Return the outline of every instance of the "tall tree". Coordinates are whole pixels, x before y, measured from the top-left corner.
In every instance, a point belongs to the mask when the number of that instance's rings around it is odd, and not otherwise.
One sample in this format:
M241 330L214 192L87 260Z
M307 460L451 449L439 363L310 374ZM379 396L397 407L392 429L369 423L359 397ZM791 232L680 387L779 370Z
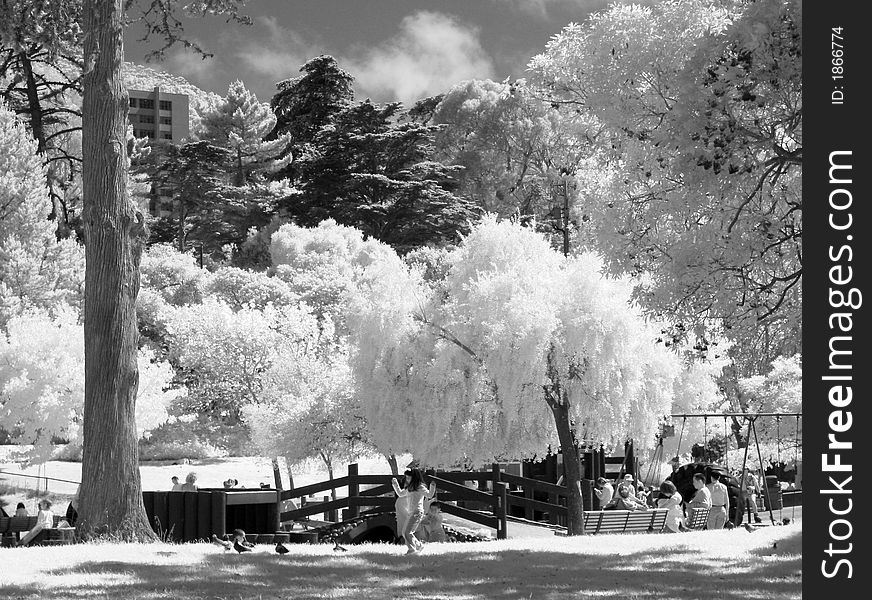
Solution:
M291 143L291 138L289 134L280 135L268 141L264 139L276 126L276 118L268 103L259 103L255 94L246 89L242 81L236 80L230 84L224 101L205 117L203 137L218 146L226 148L232 157L235 170L234 185L239 186L245 185L255 173L267 173L277 171L287 165L294 156L288 149Z
M636 296L654 314L674 315L690 334L717 324L737 343L732 348L742 374L757 372L778 355L800 349L802 253L801 161L802 157L801 6L797 1L722 2L676 0L649 6L617 6L593 15L587 22L566 27L531 64L534 79L549 99L566 111L592 115L603 125L603 175L612 182L600 197L602 226L598 228L598 243L615 272L648 273L652 277L637 287Z
M641 448L653 443L658 418L669 411L679 365L675 356L656 342L657 332L630 304L630 282L602 278L600 261L588 255L568 259L551 249L545 237L514 222L498 222L491 216L478 225L449 256L449 270L442 284L428 290L417 274L388 263L372 266L367 279L370 285L352 311L359 344L353 367L366 402L368 422L387 424L373 431L373 441L381 449L408 449L432 462L446 463L491 461L509 457L533 457L549 444L561 447L566 472L570 534L581 534L581 442L603 443L611 447L632 437Z
M586 186L588 159L595 152L590 138L594 135L592 124L573 114L571 119L537 96L537 91L522 80L498 82L487 80L471 80L455 85L429 113L433 124L443 125L435 137L436 157L444 163L461 165L464 169L459 173L457 194L469 198L485 211L505 216L518 215L526 222L534 222L540 230L550 235L565 254L579 246L579 232L584 222L583 204L579 197ZM415 108L428 115L425 103Z
M311 153L300 160L300 192L290 197L285 207L290 216L301 225L313 226L327 217L358 229L403 252L429 244L442 244L455 241L478 213L471 202L454 194L454 178L458 169L433 160L433 136L440 127L411 122L397 123L402 108L399 103L379 105L366 101L348 107L336 115L331 126L323 128L314 138Z
M152 540L156 538L147 520L142 500L134 410L139 376L136 360L137 342L136 299L139 289L139 260L147 235L144 217L129 200L126 183L128 164L126 142L128 98L122 82L124 9L133 7L133 0L85 0L83 16L84 53L82 125L84 222L86 253L85 298L85 388L80 530L85 538L107 532L128 540ZM158 54L181 39L181 23L176 12L182 9L173 1L147 0L143 16L149 33L164 37L165 43ZM183 9L192 14L225 13L235 17L239 2L235 0L206 0L186 5Z
M300 68L301 76L281 81L276 84L278 90L271 100L271 106L276 116L276 124L268 139L276 139L284 135L290 135L292 146L286 150L294 157L299 157L306 153L316 134L353 100L352 76L340 68L334 57L327 55L321 55L308 61ZM275 178L296 177L295 165L291 164L275 174Z

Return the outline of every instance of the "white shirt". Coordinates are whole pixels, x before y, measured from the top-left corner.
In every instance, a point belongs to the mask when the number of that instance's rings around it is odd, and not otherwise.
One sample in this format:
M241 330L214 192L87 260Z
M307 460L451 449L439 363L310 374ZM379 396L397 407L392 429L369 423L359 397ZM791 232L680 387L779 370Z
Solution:
M54 523L54 513L50 510L39 510L37 517L37 525L40 525L44 528L52 528Z

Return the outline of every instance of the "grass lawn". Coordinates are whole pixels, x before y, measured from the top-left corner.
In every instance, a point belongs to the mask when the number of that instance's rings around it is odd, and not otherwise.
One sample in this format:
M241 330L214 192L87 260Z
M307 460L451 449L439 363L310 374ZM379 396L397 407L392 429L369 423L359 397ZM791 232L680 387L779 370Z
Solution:
M95 544L60 547L0 548L0 598L16 599L122 598L126 600L191 598L198 599L298 599L347 598L507 599L604 598L631 600L636 598L770 600L801 598L801 523L749 531L743 529L677 534L642 534L512 539L503 541L428 545L421 555L403 556L404 547L383 544L352 546L347 553L333 553L331 545L291 546L291 553L279 557L270 546L259 546L250 554L227 553L211 544Z

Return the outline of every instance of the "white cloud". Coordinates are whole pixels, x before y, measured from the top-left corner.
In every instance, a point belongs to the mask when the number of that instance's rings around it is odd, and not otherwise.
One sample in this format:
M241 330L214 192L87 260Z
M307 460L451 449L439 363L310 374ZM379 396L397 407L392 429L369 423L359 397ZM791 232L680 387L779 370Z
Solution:
M207 82L212 80L216 76L218 58L214 57L205 58L191 50L181 49L168 57L165 65L160 68L171 73L179 74L188 79L195 82Z
M449 15L421 10L404 18L397 35L374 48L363 51L361 57L340 58L340 64L356 78L356 97L370 97L377 101L400 100L407 104L424 97L443 92L461 80L492 77L494 73L493 61L481 46L478 29L462 24Z

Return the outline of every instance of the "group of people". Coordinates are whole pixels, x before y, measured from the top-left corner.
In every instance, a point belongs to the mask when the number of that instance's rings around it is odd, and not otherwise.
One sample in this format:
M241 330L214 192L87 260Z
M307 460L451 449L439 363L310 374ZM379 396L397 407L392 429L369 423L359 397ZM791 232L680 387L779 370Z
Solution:
M48 498L43 498L38 503L37 519L35 525L25 533L17 543L18 546L27 546L45 529L49 529L54 527L55 516L52 508L53 504ZM78 516L77 510L79 490L78 489L68 506L64 518L59 521L57 525L58 528L70 527L75 527ZM17 517L28 517L29 515L24 503L18 502L14 516Z
M197 474L191 471L186 477L185 483L180 483L178 476L172 476L171 480L172 484L171 491L196 491L199 489L197 485ZM222 483L224 489L243 489L246 487L240 485L237 479L233 478L229 478ZM265 483L260 483L260 489L269 489L269 485Z
M185 483L180 483L178 476L172 476L171 480L172 484L171 491L198 491L198 486L196 485L197 477L196 473L190 472L186 477Z
M667 508L666 528L672 532L687 531L686 520L696 509L709 508L706 529L722 529L727 522L730 509L730 500L727 486L720 481L720 473L711 470L709 477L711 481L707 485L705 473L696 473L693 477L694 494L690 502L685 503L683 498L672 481L666 480L661 483L656 497L652 489L647 489L641 484L637 487L634 483L632 475L626 474L618 485L616 491L612 483L603 477L597 479L594 493L598 499L602 510L646 510L650 508ZM755 500L753 504L755 519L759 522Z
M408 554L412 554L422 551L425 542L445 541L446 538L442 523L441 504L435 500L436 492L435 483L431 482L429 489L424 483L424 477L419 468L409 468L404 473L404 480L401 486L394 477L391 482L397 497L395 504L397 523L397 533L406 545Z

